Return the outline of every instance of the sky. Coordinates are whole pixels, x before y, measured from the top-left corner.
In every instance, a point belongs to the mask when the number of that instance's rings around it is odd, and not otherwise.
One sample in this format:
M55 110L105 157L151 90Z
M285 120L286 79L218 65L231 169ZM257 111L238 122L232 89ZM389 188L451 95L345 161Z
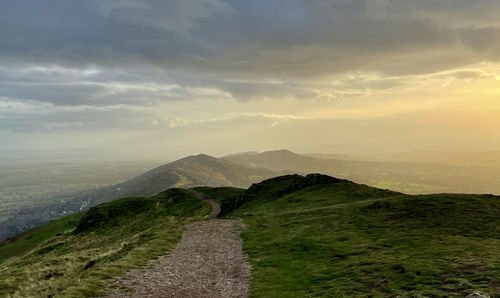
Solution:
M10 150L56 150L76 148L109 152L114 156L172 159L201 152L218 156L234 152L254 150L260 151L284 148L299 152L316 152L370 154L418 150L475 151L500 149L500 6L499 0L254 0L250 1L222 0L165 1L161 0L7 0L0 3L0 155Z

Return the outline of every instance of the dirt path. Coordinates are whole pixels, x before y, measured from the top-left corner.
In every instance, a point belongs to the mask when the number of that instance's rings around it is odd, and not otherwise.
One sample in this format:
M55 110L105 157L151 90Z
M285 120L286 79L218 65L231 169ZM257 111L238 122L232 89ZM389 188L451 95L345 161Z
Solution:
M220 206L217 202L209 198L204 194L193 189L188 189L188 191L189 191L198 197L198 199L206 201L208 203L212 206L212 210L210 214L209 215L210 218L216 218L217 216L220 212L221 211Z
M251 278L249 265L242 251L242 242L240 234L244 227L240 221L215 219L220 210L219 204L208 198L203 194L190 189L199 198L208 202L213 207L209 220L189 224L185 226L182 239L170 254L152 262L150 267L131 270L122 277L116 280L108 290L109 297L179 297L183 298L206 297L248 297L248 290Z

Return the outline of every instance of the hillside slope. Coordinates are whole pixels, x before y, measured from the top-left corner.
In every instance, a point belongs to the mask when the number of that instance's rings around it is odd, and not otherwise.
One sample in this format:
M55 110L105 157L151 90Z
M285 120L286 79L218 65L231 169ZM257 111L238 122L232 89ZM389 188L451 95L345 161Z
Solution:
M253 183L276 176L280 173L267 169L250 168L206 155L191 156L160 166L134 178L119 184L84 191L58 198L54 198L54 203L34 208L25 208L11 215L7 221L0 226L0 241L7 238L57 218L73 213L84 210L102 203L125 197L149 196L173 187L190 187L199 185L216 186L248 187Z
M181 238L182 226L190 222L200 220L208 216L211 208L208 204L200 200L190 192L182 189L170 189L152 197L121 199L92 208L86 212L74 214L52 222L22 235L16 240L0 244L0 297L7 297L11 295L15 297L84 297L93 296L103 289L109 278L121 275L130 268L146 264L151 259L169 252Z
M318 158L297 154L287 150L278 150L259 153L238 154L227 156L222 158L231 162L249 167L264 168L275 170L286 170L298 173L310 173L315 172L343 178L359 183L414 194L424 194L440 192L461 193L487 193L500 194L500 169L474 165L461 165L431 162L391 161L374 161L331 159Z
M230 218L243 218L248 227L243 234L245 251L252 266L253 282L250 293L255 297L341 297L345 296L368 297L462 297L474 291L481 291L500 298L500 223L500 198L488 195L472 195L440 194L413 196L375 188L321 175L310 175L306 177L292 175L274 178L252 186L239 197L239 203L226 215Z
M200 185L207 186L230 186L247 188L252 184L277 175L274 171L267 169L251 168L229 162L229 161L219 159L203 154L193 156L189 156L151 170L135 178L111 187L115 192L116 196L147 196L172 187L191 187ZM103 200L96 196L96 200Z
M474 291L480 291L500 298L500 197L489 195L439 194L414 196L367 186L319 174L305 176L291 175L275 177L253 185L249 189L197 187L197 191L205 193L220 203L227 218L244 220L248 228L243 232L244 250L252 267L252 283L250 291L253 297L341 297L345 296L368 297L462 297ZM11 294L29 296L36 292L48 295L79 297L97 293L108 278L120 275L129 268L144 264L152 257L167 253L179 239L182 224L207 217L210 207L197 199L191 193L181 189L171 189L152 197L118 200L55 221L22 235L17 240L0 244L0 295Z

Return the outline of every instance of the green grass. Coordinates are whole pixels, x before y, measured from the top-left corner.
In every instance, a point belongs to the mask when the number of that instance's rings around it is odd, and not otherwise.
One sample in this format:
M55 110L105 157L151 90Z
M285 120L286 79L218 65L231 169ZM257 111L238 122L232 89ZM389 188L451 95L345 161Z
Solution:
M378 188L390 189L408 194L417 194L437 192L438 188L430 185L415 183L402 182L389 179L378 181L372 181L371 185Z
M146 198L130 198L117 200L91 209L85 213L73 215L50 223L24 235L14 242L3 245L0 249L4 261L0 266L0 296L45 297L51 296L62 297L86 297L98 294L111 277L122 275L127 269L147 264L149 260L168 253L180 239L182 232L181 227L188 222L205 218L210 210L210 206L185 190L171 189L155 196Z
M209 187L196 187L195 190L205 193L208 197L216 201L220 204L221 210L218 216L223 216L227 214L231 211L238 207L242 202L240 198L244 194L246 190L238 188L230 187L219 187L215 188Z
M245 251L252 266L253 282L250 289L253 297L341 297L345 296L374 297L396 296L405 297L462 297L468 293L478 290L500 298L500 199L494 196L468 195L440 195L410 196L343 181L332 184L314 184L310 186L291 176L280 180L275 180L249 190L244 196L240 207L231 212L228 217L243 218L248 227L243 233ZM294 185L303 185L298 190Z
M489 195L470 195L442 194L413 196L371 187L320 175L299 176L291 175L267 180L248 189L197 187L198 191L203 192L221 204L223 217L242 218L248 227L242 234L245 251L252 266L251 295L257 297L462 297L473 291L481 291L500 298L500 198ZM0 296L39 296L78 297L91 296L99 293L112 277L121 275L128 269L146 264L151 259L168 253L181 237L181 226L188 222L205 218L211 207L185 190L172 189L153 197L121 199L53 222L22 235L16 241L0 245Z
M192 181L188 178L185 176L178 173L175 174L179 177L179 181L174 185L174 187L179 188L188 187L193 184L193 181Z
M73 228L76 226L82 215L82 213L78 213L62 218L62 219L53 221L47 224L29 231L9 240L5 241L0 247L0 264L9 258L26 252L38 246L44 241Z

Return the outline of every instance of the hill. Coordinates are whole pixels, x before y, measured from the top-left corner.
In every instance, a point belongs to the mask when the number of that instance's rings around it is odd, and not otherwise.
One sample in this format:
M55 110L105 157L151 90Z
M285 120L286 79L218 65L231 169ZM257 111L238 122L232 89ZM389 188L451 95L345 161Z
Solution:
M106 279L123 274L127 269L146 264L151 259L169 252L180 239L182 232L181 228L184 224L207 217L211 209L208 204L198 199L190 192L180 189L171 189L152 197L142 198L129 198L121 199L92 208L86 212L82 212L59 219L21 235L17 239L0 244L0 296L33 297L51 297L55 295L66 297L86 297L94 295L105 286Z
M475 165L465 165L431 162L397 161L374 161L318 158L297 154L287 150L277 150L259 153L241 154L223 157L224 160L249 167L266 168L274 170L286 170L298 173L308 173L315 172L343 178L359 183L414 194L424 194L440 192L461 193L489 193L500 194L500 168L494 168Z
M84 210L102 203L125 197L149 196L173 187L190 187L200 185L217 186L247 187L254 183L280 174L269 169L250 168L206 155L201 155L190 156L158 167L127 181L114 185L88 190L53 198L52 204L39 205L31 208L24 208L10 215L8 219L0 227L0 241L7 238L57 218L73 213Z
M489 195L441 194L425 195L409 195L371 187L324 175L315 174L306 176L294 175L280 176L253 185L246 190L226 187L196 187L197 191L205 193L222 204L225 217L243 220L248 227L243 233L244 249L252 266L252 297L331 297L346 296L369 297L462 297L474 291L481 291L496 297L500 297L500 218L500 197ZM120 275L128 268L146 263L147 259L168 252L179 239L181 224L201 219L209 213L209 207L204 202L196 201L192 194L180 189L171 189L153 197L117 200L58 220L22 235L19 239L0 245L0 294L28 295L37 291L46 294L77 297L98 293L108 278Z
M308 153L302 155L306 156L311 157L319 159L331 159L346 160L350 160L361 161L359 160L368 161L376 161L381 160L370 156L352 155L347 154L343 154L317 153Z
M120 197L129 196L147 196L172 187L191 187L200 185L209 186L229 186L246 188L252 184L277 175L277 173L271 170L244 166L232 163L228 161L219 159L203 154L190 156L156 168L149 171L137 177L111 187L116 190L116 196Z
M238 205L227 214L228 218L242 218L249 228L243 233L245 251L252 266L253 282L250 293L255 297L341 297L345 296L372 297L462 297L474 291L481 291L500 298L500 217L500 198L488 195L437 194L413 196L357 184L348 181L320 175L297 176L292 175L274 178L252 186L240 197Z

